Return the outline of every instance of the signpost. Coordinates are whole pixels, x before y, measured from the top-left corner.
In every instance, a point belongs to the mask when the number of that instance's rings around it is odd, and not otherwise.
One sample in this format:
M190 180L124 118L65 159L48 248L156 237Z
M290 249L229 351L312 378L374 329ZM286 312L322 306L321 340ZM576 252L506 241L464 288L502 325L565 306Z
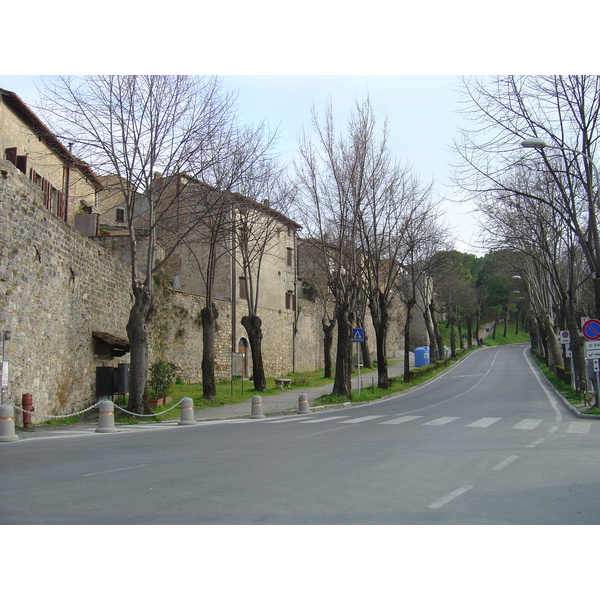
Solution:
M364 328L354 328L352 331L352 343L360 343L364 342ZM360 395L361 385L360 367L361 359L361 355L360 344L358 347L358 353L357 357L358 359L357 363L358 373L358 391Z
M585 342L585 355L586 361L592 360L595 374L595 388L596 404L600 407L600 374L597 369L597 359L600 359L600 321L596 319L586 319L582 325L582 334L588 341Z

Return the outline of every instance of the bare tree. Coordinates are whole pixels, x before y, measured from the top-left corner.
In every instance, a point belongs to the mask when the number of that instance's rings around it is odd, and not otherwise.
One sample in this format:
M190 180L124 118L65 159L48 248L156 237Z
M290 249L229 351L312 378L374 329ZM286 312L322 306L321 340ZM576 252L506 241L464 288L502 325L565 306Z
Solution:
M375 123L369 101L357 106L348 123L348 130L346 136L336 133L332 107L328 104L322 124L314 107L312 113L313 133L317 140L316 145L306 132L301 139L299 151L300 159L296 166L298 178L306 200L306 215L309 219L315 236L319 241L329 289L336 302L337 344L336 364L333 394L351 398L352 352L351 328L356 321L357 304L361 288L360 249L360 233L359 226L361 209L368 196L369 148L373 141Z
M215 162L214 142L233 117L234 95L222 93L219 80L182 76L125 76L108 76L61 77L47 85L43 95L43 111L58 132L80 145L93 168L101 174L116 174L122 183L122 192L126 208L131 254L131 279L133 303L127 327L131 352L131 372L129 409L136 412L149 411L145 400L148 372L148 327L155 309L152 273L161 266L156 260L156 230L175 198L163 195L168 186L153 182L155 173L162 173L166 177L175 177L199 164L204 169ZM145 267L139 268L138 239L135 229L135 218L139 212L139 193L143 194L147 230ZM188 222L178 236L182 239L197 223Z
M247 314L242 317L241 322L247 332L251 350L254 388L258 391L266 391L266 382L262 354L262 341L263 337L262 322L259 312L262 279L270 275L264 273L266 259L270 256L286 261L291 268L295 269L294 248L289 248L280 240L294 239L301 226L286 216L287 209L295 198L295 189L275 161L267 160L257 167L261 176L246 179L245 195L236 194L236 207L233 214L233 227L236 243L234 258L240 270L242 278L240 282L246 300ZM293 303L292 310L296 310L294 293ZM288 256L283 256L282 252L289 252Z
M465 116L473 120L473 126L463 131L462 139L455 145L463 163L457 175L461 185L479 198L494 192L501 194L508 192L524 195L549 207L571 231L583 254L593 281L595 315L600 317L600 242L598 228L599 181L594 159L600 133L600 76L503 76L483 79L464 78L462 90L465 104ZM506 176L518 165L520 169L548 176L555 186L556 193L547 196L547 187L534 185L522 188L517 184L533 180ZM538 145L538 150L526 152L516 151L519 142L529 138L543 139L549 146Z

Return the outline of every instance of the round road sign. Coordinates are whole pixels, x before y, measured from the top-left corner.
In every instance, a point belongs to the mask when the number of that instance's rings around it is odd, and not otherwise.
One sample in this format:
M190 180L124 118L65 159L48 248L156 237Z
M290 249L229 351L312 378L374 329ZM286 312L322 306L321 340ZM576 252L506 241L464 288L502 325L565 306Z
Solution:
M595 319L590 319L585 321L582 327L582 333L585 338L591 341L600 340L600 321Z

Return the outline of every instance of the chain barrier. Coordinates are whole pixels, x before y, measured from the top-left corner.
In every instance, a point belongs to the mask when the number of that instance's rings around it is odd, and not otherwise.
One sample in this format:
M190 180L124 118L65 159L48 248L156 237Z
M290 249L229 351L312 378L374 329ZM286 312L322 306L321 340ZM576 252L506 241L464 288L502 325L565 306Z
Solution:
M265 401L264 397L261 397L262 403L262 405L266 408L274 411L278 411L293 410L293 409L298 408L298 400L294 401L290 406L282 407L269 406L269 404ZM299 392L300 395L303 392Z
M160 412L154 412L151 414L144 414L136 413L129 411L122 407L114 403L114 407L130 415L138 417L150 417L162 415L177 407L183 401L183 397L181 400L174 405L164 411Z
M29 411L17 405L9 404L11 406L15 409L33 416L49 419L59 419L68 418L80 415L93 409L99 406L102 401L100 401L95 404L83 410L69 414L63 415L47 415L34 411ZM142 414L131 412L113 402L113 406L126 413L138 417L151 417L165 414L178 406L183 401L183 397L179 402L162 412L155 412L151 414Z
M13 408L19 410L24 413L39 417L50 419L55 419L68 418L82 414L89 411L98 406L99 406L100 402L99 402L87 408L77 412L65 415L45 415L38 412L33 411L29 411L25 409L18 405L10 404Z

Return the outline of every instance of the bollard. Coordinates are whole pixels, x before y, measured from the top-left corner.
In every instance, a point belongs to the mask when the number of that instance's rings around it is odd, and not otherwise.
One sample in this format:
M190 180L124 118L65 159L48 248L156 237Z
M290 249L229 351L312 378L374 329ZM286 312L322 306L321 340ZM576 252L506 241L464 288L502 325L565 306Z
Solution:
M25 429L29 429L31 427L32 417L30 413L34 411L32 396L29 392L22 395L22 406L23 410L29 412L23 412L23 425Z
M193 425L197 424L195 417L192 398L188 397L183 397L181 404L180 420L177 425Z
M297 414L310 414L308 399L306 394L302 393L299 397L298 402L299 400L299 409Z
M262 406L262 399L260 395L256 395L252 397L251 415L250 418L255 419L264 418Z
M2 404L0 407L0 442L5 442L16 441L20 438L15 434L14 409L12 405Z
M118 431L114 424L114 406L112 401L105 400L100 402L99 409L99 419L98 426L94 431L98 433L110 433Z

